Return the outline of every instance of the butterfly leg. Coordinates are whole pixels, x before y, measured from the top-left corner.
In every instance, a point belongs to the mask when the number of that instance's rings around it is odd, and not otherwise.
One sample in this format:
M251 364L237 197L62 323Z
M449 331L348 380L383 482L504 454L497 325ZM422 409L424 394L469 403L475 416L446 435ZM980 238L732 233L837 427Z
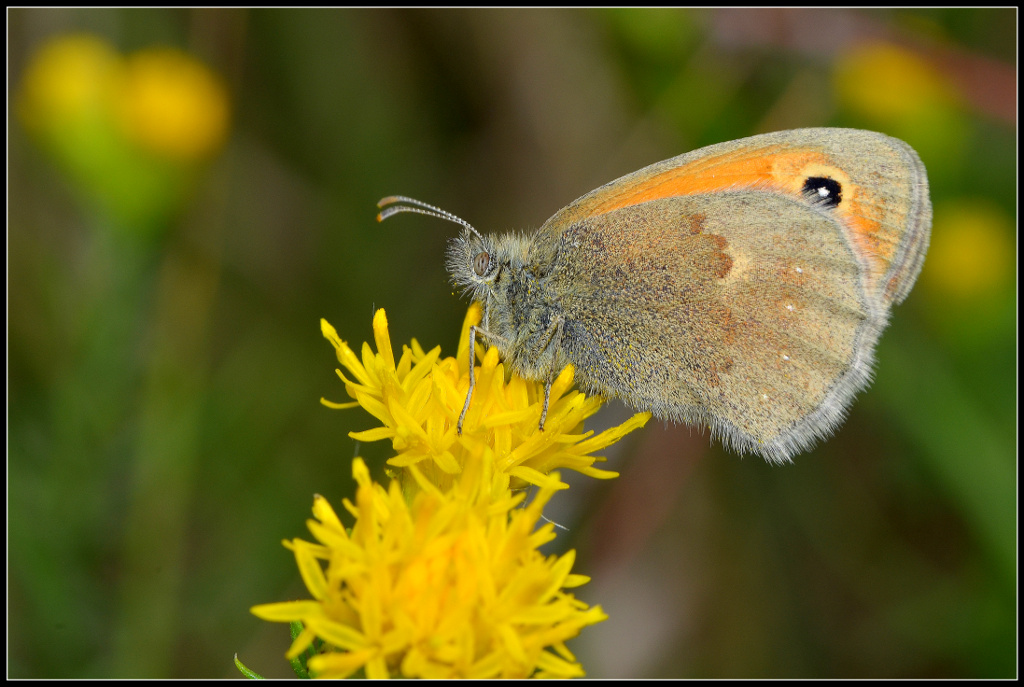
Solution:
M484 328L473 325L469 329L469 372L470 376L469 387L464 405L459 417L457 425L457 431L459 436L461 436L464 422L467 414L476 384L475 373L476 360L475 341L478 332L483 337L499 343L504 343L504 339L490 333Z
M460 437L462 434L463 424L469 408L476 382L475 377L476 356L475 351L475 340L477 327L474 325L469 327L469 374L470 376L469 387L463 408L460 414L457 425L457 432Z
M549 407L550 396L550 392L553 380L549 378L545 383L544 398L541 416L540 415L539 430L543 431Z
M548 342L543 348L553 350L551 369L545 380L544 399L538 429L543 432L548 412L550 403L550 393L553 382L559 371L557 368L558 360L558 354L560 350L563 334L564 318L559 315L554 318L548 329Z

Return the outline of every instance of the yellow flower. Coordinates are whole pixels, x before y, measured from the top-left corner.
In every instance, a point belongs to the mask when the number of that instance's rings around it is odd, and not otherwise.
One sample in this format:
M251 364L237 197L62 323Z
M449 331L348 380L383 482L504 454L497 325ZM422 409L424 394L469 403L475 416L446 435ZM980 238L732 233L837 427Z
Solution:
M367 677L481 678L518 677L573 677L585 674L564 642L607 617L599 606L589 607L567 591L589 580L571 572L576 552L545 556L538 549L555 538L553 524L539 524L543 508L555 492L567 487L553 469L565 466L602 479L616 474L593 467L600 458L590 455L647 422L650 413L640 413L621 426L595 436L582 430L583 419L596 411L601 401L569 389L573 372L567 368L553 385L545 430L538 430L544 386L512 375L507 383L495 349L484 354L462 435L455 429L469 385L468 327L480 321L480 307L474 304L467 315L457 357L441 359L439 347L425 353L415 339L396 362L382 309L373 319L377 353L364 344L360 359L325 321L321 326L353 380L338 372L355 404L323 403L332 407L362 406L384 426L350 435L363 441L390 439L397 453L389 462L397 476L387 489L371 481L365 462L357 458L352 469L358 485L355 502L343 502L355 522L349 531L323 497L316 497L309 527L318 543L296 539L288 542L312 599L255 606L251 611L263 620L303 623L287 656L297 658L319 639L319 653L308 660L308 669L318 677L346 677L361 672ZM526 485L536 485L536 496L525 506Z
M58 135L70 127L76 128L107 116L110 101L122 84L123 66L120 56L103 40L84 34L73 34L54 39L46 44L34 55L25 72L18 103L19 113L27 128L37 133Z
M1013 243L1014 229L1013 220L1001 208L985 199L959 198L946 201L937 207L927 269L923 273L923 280L934 291L936 300L947 306L952 297L958 305L964 303L974 308L978 302L992 299L995 293L1011 284L1014 267L1015 247Z
M597 411L603 399L572 390L572 367L567 367L551 386L549 411L543 432L538 430L545 385L512 375L508 383L496 349L488 349L476 374L476 384L461 436L455 427L469 388L468 329L481 320L480 305L471 305L460 336L457 357L441 359L439 346L425 353L414 339L396 363L383 310L378 311L373 322L377 353L364 343L360 359L325 320L320 322L325 337L334 345L339 361L353 377L337 370L355 404L337 404L322 400L329 407L351 407L358 404L381 422L382 426L349 435L360 442L390 439L397 455L387 462L391 467L408 469L416 480L425 479L444 491L469 461L485 459L491 467L491 488L497 493L504 489L547 484L550 471L567 468L601 479L617 477L617 473L593 467L605 459L591 455L647 423L651 413L639 413L620 426L595 435L581 431L583 420Z
M95 135L95 130L82 127L106 126L140 149L175 162L189 163L208 157L222 146L228 132L230 108L227 92L221 81L203 64L182 51L171 48L148 48L124 58L103 40L83 33L57 37L45 44L32 59L27 68L19 96L18 109L26 127L45 138L89 137Z
M17 110L27 131L65 173L86 204L110 221L97 222L97 227L146 238L164 231L195 183L197 164L214 154L227 138L230 110L226 89L209 68L180 50L163 48L142 50L126 58L99 37L75 34L55 37L42 45L29 61L19 90L15 95Z
M317 637L328 645L328 650L310 659L308 667L317 677L342 678L364 669L366 677L478 678L521 677L575 677L584 673L564 643L585 627L607 618L598 605L591 608L564 590L588 582L585 576L571 574L575 553L571 551L561 556L543 556L537 549L555 537L550 522L536 529L544 505L555 491L554 482L541 489L529 505L518 508L524 493L494 503L483 490L468 498L421 490L409 504L395 480L388 490L372 482L363 460L355 459L352 470L358 485L355 504L345 500L345 507L356 519L349 533L323 497L316 497L309 526L319 544L297 539L284 543L294 551L298 567L313 599L255 606L251 611L262 619L281 622L301 621L306 628L294 641L288 656L299 656ZM467 469L463 480L478 481L480 476Z
M153 48L134 53L127 60L125 81L119 104L121 122L128 136L147 149L175 160L188 161L203 159L220 149L227 135L229 121L229 104L225 88L210 70L184 52L169 48Z
M855 46L837 61L834 77L836 90L840 100L856 111L869 115L879 122L892 123L908 119L913 120L935 109L950 108L957 100L956 91L945 76L925 60L909 50L886 43L864 43Z

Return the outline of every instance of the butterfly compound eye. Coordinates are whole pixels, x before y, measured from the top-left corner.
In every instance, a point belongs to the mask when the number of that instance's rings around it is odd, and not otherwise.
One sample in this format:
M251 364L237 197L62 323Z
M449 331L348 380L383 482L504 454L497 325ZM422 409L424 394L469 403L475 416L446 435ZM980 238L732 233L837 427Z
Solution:
M486 252L480 252L473 258L473 268L475 273L479 276L483 276L486 272L489 266L490 258L489 254Z

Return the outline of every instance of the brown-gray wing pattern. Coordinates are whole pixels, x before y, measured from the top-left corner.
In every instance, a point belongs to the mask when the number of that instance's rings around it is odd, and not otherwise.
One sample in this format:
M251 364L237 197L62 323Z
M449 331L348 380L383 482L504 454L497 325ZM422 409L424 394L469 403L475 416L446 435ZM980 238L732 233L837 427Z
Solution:
M564 355L577 366L577 377L586 388L622 398L665 419L704 424L737 448L781 461L829 431L841 418L853 395L869 379L872 348L886 317L865 298L861 265L849 247L839 224L825 210L770 192L753 191L657 200L627 207L573 223L559 235L559 295L566 321L562 344Z

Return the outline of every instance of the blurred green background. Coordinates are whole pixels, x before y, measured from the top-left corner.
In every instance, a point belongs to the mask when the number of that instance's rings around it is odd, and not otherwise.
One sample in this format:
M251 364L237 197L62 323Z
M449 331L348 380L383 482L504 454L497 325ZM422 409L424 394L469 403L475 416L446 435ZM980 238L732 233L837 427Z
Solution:
M267 676L286 676L287 627L259 622L250 605L307 596L281 539L304 535L314 492L337 504L351 492L350 459L358 450L382 476L387 443L357 447L346 433L374 425L360 410L328 411L318 399L347 400L318 320L325 316L350 343L370 340L373 308L386 307L396 347L414 337L451 355L466 306L447 283L442 251L455 226L409 215L377 225L375 201L388 194L409 194L457 213L485 232L534 228L578 195L635 169L704 145L769 131L807 126L850 126L888 132L917 148L929 172L935 216L931 247L919 281L879 344L876 380L833 439L784 468L727 454L696 429L651 424L609 458L620 479L596 485L583 478L555 499L553 518L570 529L558 542L580 550L575 571L594 577L578 594L611 616L570 644L591 677L1010 677L1016 675L1016 117L1017 10L421 10L32 10L9 10L8 307L8 674L12 677L231 677L233 654ZM615 403L598 416L607 425L627 414Z

